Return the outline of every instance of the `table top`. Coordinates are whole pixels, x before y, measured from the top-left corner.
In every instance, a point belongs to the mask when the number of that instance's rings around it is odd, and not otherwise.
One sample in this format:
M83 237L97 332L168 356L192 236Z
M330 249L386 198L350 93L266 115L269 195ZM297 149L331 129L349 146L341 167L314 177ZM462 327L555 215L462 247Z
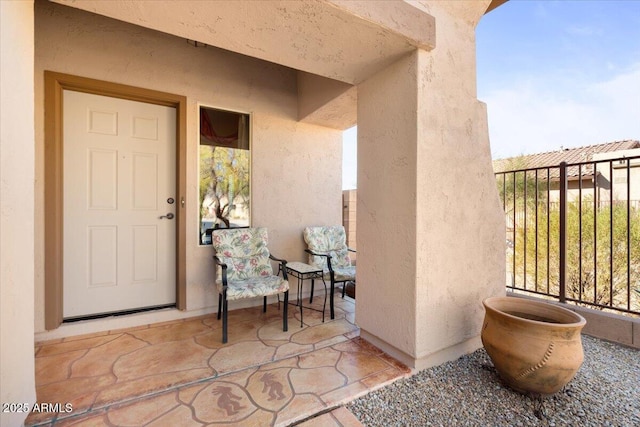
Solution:
M318 273L322 272L322 269L311 265L300 262L289 262L286 264L286 268L302 274L311 273Z

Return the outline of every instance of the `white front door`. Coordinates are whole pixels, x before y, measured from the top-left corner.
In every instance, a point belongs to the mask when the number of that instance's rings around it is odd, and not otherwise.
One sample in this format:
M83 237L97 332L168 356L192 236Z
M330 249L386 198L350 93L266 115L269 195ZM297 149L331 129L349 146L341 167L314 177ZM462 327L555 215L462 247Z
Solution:
M176 112L175 108L65 90L63 104L64 177L63 316L69 318L174 304L176 300L176 195Z

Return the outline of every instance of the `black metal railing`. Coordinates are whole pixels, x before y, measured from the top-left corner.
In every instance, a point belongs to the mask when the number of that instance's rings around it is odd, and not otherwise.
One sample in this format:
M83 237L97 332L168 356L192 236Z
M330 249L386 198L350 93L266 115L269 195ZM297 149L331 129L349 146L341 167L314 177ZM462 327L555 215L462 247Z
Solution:
M640 156L562 164L557 166L519 169L495 173L507 221L507 288L555 298L561 301L595 308L640 315Z

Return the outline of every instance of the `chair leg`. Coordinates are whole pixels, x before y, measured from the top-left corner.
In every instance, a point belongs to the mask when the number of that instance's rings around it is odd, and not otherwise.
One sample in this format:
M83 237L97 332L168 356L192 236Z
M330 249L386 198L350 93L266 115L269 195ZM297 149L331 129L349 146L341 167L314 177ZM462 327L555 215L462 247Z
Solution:
M342 293L342 297L344 300L346 290L346 286L348 282L343 282Z
M284 332L288 331L288 295L289 291L287 289L284 294L284 300L283 305L284 303L283 316L283 330Z
M221 319L222 309L222 295L223 294L219 293L218 309L217 318L219 320Z
M332 279L330 286L330 319L335 319L334 302L335 283Z
M227 330L228 326L228 302L226 298L226 290L222 293L224 293L223 298L223 320L222 318L223 324L223 335L222 340L223 344L228 342L228 334Z
M311 290L310 294L309 303L311 304L313 300L314 288L314 279L311 279Z
M267 309L267 298L268 297L264 296L263 305L263 313L266 313Z

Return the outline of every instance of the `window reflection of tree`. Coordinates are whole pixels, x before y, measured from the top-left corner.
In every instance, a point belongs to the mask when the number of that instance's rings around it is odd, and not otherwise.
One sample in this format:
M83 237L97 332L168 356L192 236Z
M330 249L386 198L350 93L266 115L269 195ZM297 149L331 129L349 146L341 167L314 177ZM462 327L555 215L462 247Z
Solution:
M215 228L227 228L249 226L250 189L249 126L248 115L201 107L200 124L200 224L201 243L210 244L210 231Z

